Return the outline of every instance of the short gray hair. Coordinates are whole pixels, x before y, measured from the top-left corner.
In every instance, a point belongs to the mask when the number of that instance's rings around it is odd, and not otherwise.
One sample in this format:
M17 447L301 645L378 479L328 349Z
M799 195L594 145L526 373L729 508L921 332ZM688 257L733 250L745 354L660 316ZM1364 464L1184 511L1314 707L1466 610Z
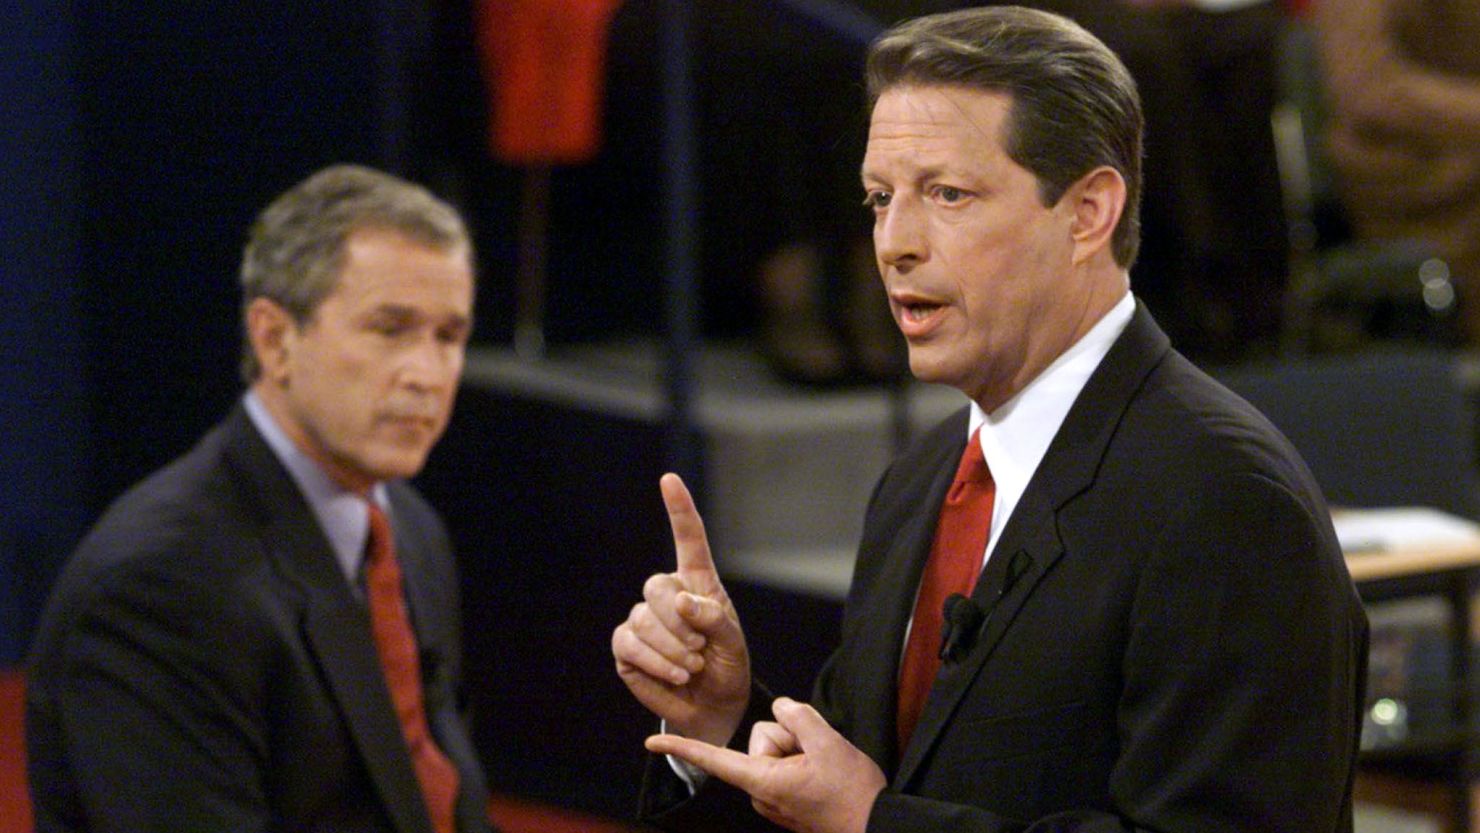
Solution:
M456 210L421 186L371 168L354 165L335 165L317 172L276 198L257 218L251 229L240 269L244 323L246 308L257 298L268 298L284 308L300 325L307 322L336 285L343 262L346 241L354 231L369 228L390 230L444 252L464 246L472 259L472 246L466 226ZM242 353L241 370L243 379L250 385L261 371L249 338Z
M1126 183L1126 206L1111 239L1116 264L1128 269L1134 262L1140 243L1139 207L1142 187L1142 136L1145 123L1135 81L1115 53L1073 21L1051 13L1019 7L1000 6L976 8L927 16L903 22L875 39L868 53L866 77L870 107L890 87L905 85L944 85L1006 93L1012 98L1002 143L1009 157L1036 176L1043 204L1054 205L1073 183L1098 166L1108 166L1118 171Z

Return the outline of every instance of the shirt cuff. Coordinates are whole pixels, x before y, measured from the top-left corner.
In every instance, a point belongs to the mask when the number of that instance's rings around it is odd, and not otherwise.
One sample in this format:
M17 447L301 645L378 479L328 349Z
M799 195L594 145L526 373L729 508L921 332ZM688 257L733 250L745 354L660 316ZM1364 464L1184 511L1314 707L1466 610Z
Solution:
M691 796L696 793L699 788L709 778L708 774L701 769L682 759L672 755L666 755L665 759L672 770L687 787ZM666 721L660 721L660 731L667 735Z

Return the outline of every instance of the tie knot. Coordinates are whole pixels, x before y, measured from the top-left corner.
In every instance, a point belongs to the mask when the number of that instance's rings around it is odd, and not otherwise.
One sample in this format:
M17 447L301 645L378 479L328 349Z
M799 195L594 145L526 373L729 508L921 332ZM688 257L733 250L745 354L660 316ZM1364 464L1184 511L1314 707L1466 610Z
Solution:
M367 557L372 564L380 563L393 554L393 535L387 514L381 506L373 500L368 500L369 532L366 548Z
M980 429L976 430L970 438L963 453L955 478L955 482L965 482L982 483L991 480L991 475L985 460L980 441Z

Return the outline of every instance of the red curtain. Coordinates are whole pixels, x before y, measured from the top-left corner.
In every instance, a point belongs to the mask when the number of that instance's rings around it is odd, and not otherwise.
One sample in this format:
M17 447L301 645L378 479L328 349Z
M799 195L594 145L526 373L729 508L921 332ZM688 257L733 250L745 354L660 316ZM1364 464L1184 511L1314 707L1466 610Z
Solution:
M621 0L479 0L476 9L477 36L484 76L490 94L490 149L499 160L522 165L584 162L592 159L600 148L602 99L609 24Z
M33 827L32 812L27 784L24 733L24 673L19 669L0 669L0 833L30 833Z

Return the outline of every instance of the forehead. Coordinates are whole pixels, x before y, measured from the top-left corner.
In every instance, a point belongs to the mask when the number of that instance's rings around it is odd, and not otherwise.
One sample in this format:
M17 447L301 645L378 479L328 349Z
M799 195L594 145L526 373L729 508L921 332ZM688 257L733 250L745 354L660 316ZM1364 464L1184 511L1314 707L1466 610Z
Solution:
M986 161L1005 156L1002 139L1012 100L1008 93L956 86L933 86L902 85L888 88L879 96L872 113L863 175L868 176L872 167L903 162L921 163L954 161L955 165Z
M358 300L365 303L448 303L458 306L470 306L473 289L473 279L470 248L461 243L446 247L439 247L415 239L399 231L377 228L362 228L352 232L345 240L342 263L331 294L345 300Z

